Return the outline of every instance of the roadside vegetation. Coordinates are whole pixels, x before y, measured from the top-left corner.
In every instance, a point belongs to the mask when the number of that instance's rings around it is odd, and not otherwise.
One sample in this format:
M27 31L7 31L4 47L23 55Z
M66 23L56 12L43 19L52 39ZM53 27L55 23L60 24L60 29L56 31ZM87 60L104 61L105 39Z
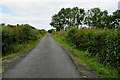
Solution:
M87 11L86 11L83 9L76 7L72 8L62 8L57 14L53 15L50 25L56 29L54 30L50 30L50 31L55 39L65 47L72 50L73 51L78 55L80 60L82 61L93 70L102 78L118 78L120 75L120 22L120 10L116 10L112 15L108 15L108 14L107 10L102 11L98 8L93 8Z
M118 31L116 30L108 30L102 31L98 29L96 30L97 29L90 30L92 29L77 29L73 27L72 27L66 31L61 31L54 33L53 34L53 38L54 38L65 47L71 50L76 53L79 57L80 61L81 61L85 64L90 68L96 72L101 78L118 78L120 75L118 75L120 63L119 60L119 51L118 47L120 48L117 41L116 42L116 38L118 38L118 36L114 36L118 34ZM112 36L112 37L110 40L109 38ZM117 48L118 50L115 49ZM120 36L119 37L120 39Z
M29 50L35 47L39 41L42 37L43 36L45 35L46 31L44 30L39 30L33 27L28 24L24 24L20 25L19 24L15 26L16 25L8 25L6 26L5 24L1 24L0 27L2 27L2 56L3 58L7 58L13 56L15 56L19 54Z

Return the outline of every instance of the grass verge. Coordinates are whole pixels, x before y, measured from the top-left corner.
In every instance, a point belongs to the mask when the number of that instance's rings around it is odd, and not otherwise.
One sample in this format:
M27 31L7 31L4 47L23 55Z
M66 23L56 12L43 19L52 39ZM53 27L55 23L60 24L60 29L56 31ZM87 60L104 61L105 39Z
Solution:
M13 49L17 50L17 53L11 53L8 55L2 57L3 60L7 58L16 56L20 54L30 50L36 46L41 39L37 39L37 40L29 42L30 43L23 44L19 44L13 45L16 47Z
M74 51L72 52L76 53L77 56L79 56L80 63L81 62L86 65L91 69L96 72L97 75L101 78L120 78L120 74L119 76L118 73L117 69L113 68L109 66L105 66L101 63L99 62L97 58L89 56L89 53L84 51L81 51L77 49L72 45L71 45L67 42L60 39L54 36L52 36L55 40L59 42L62 46L68 49Z

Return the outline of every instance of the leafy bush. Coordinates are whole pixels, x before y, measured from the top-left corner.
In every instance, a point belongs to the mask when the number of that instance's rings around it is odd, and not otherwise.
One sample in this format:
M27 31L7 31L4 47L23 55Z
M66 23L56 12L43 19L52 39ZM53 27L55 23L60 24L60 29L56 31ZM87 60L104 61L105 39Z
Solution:
M70 27L67 31L67 37L66 35L67 40L71 42L72 43L74 42L72 42L75 37L75 35L74 37L76 30L77 32L77 28L75 27Z
M89 52L91 56L95 56L99 58L101 62L107 65L108 64L109 64L114 67L116 67L120 66L119 62L120 58L120 32L119 30L109 30L93 29L82 29L76 30L75 28L71 28L67 30L67 38L70 42L74 43L74 46L75 44L77 48L84 51L88 51Z
M66 32L64 31L57 31L59 32L54 32L52 33L53 35L58 37L62 39L63 40L65 40Z
M119 65L120 61L120 30L116 29L107 30L99 29L78 29L74 27L69 28L66 32L64 30L64 33L60 32L57 32L57 37L62 38L62 37L66 38L66 41L70 43L71 44L72 44L78 49L83 51L87 51L91 54L88 54L88 56L93 56L97 57L100 61L102 63L106 65L111 65L113 67L120 67L120 63ZM62 36L59 36L60 35Z
M40 31L27 24L22 25L24 24L17 26L10 26L0 25L1 28L2 26L2 54L3 56L7 55L11 53L17 52L18 51L15 46L17 44L26 44L32 41L36 40L42 36L42 35L46 33L45 32L44 30L44 33L39 33L41 32Z

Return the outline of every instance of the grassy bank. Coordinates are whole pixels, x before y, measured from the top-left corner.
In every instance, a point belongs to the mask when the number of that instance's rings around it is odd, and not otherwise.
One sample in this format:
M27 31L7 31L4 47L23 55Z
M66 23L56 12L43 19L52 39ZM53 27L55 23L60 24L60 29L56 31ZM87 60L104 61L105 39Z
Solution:
M81 62L86 65L91 69L96 72L99 77L104 78L120 78L118 74L118 70L117 72L116 68L112 68L112 67L106 65L106 66L99 62L98 58L91 56L89 56L89 53L85 51L81 51L77 49L76 49L74 45L70 44L66 41L57 37L53 36L53 38L57 41L63 46L68 49L71 50L79 56L79 58L80 62Z
M43 36L47 33L46 31L42 29L42 30L34 28L34 27L28 24L14 25L9 25L1 24L0 26L2 29L2 55L3 59L6 58L18 55L19 54L29 50L35 47L36 45Z
M14 51L18 51L14 53L10 53L7 55L2 57L2 59L6 59L7 58L16 56L23 53L32 49L38 44L41 39L37 39L37 40L29 42L30 43L22 44L17 44L13 45L14 47L13 46Z

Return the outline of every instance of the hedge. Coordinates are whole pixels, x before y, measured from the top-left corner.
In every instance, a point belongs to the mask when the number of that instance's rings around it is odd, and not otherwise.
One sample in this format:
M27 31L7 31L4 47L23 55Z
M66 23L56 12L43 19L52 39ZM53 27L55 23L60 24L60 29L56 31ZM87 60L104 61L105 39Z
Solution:
M90 56L94 56L99 58L100 61L106 65L111 65L112 67L116 67L120 66L119 62L120 64L120 30L116 29L110 29L112 30L108 29L110 30L106 29L108 30L98 29L78 29L74 27L72 27L67 30L67 34L66 37L68 41L76 46L76 48L77 48L84 51L88 51L90 54Z
M120 67L120 30L118 29L86 29L88 28L84 29L78 29L75 27L71 27L66 31L58 32L54 33L55 36L61 38L63 40L65 40L76 47L78 49L83 51L87 51L91 54L88 54L88 56L93 56L98 58L100 62L104 64L105 65L111 65L113 67Z
M14 49L16 44L26 44L30 42L31 41L33 41L39 39L43 34L42 30L38 30L27 24L21 24L23 25L15 26L10 26L0 25L1 28L2 26L2 55L4 56L14 52L18 50L16 49Z

